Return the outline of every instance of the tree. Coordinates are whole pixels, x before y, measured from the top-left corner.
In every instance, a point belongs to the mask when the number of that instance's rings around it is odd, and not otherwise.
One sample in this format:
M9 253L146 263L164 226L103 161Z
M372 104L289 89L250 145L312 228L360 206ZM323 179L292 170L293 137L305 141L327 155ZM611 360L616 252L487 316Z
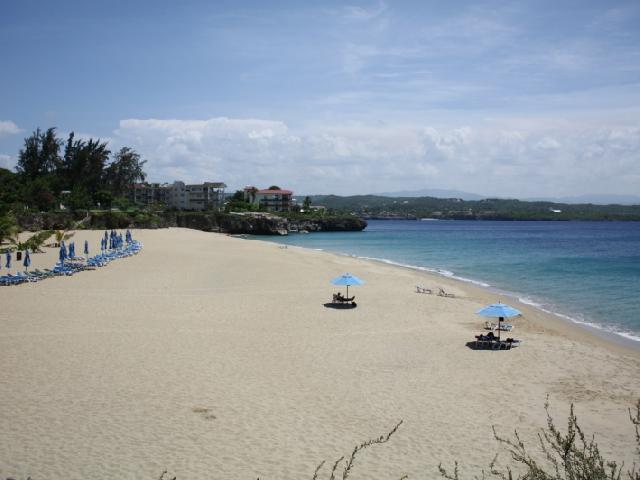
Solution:
M62 143L56 138L55 131L55 126L42 133L39 128L24 140L24 147L19 153L17 169L18 173L25 177L26 179L33 180L40 176L54 171L61 163L59 152Z
M57 200L52 188L53 176L48 174L40 176L29 182L26 188L26 194L25 199L30 206L34 206L40 211L46 211L54 209L57 207Z
M106 190L100 190L94 194L93 198L97 202L98 206L104 209L110 209L112 205L114 199L113 195L110 191Z
M0 245L6 240L12 238L18 231L19 233L19 228L13 215L9 213L2 216L0 216Z
M123 147L116 153L112 162L105 170L105 182L112 193L116 196L121 196L125 194L128 187L134 183L144 181L146 177L143 167L147 160L141 160L141 156L134 150L128 147Z
M303 208L307 213L310 209L311 203L311 200L309 196L306 196L304 199L303 204Z
M22 186L19 180L19 176L9 170L0 167L0 214L7 211L11 205L20 201L22 197L21 193Z
M248 191L250 198L250 202L248 203L255 204L256 202L256 197L258 190L255 186L251 186L248 190Z
M71 132L67 141L63 160L58 173L64 177L64 188L72 191L78 188L83 188L92 197L102 186L104 179L104 172L110 153L107 147L107 143L96 139L82 140L74 140L74 133Z

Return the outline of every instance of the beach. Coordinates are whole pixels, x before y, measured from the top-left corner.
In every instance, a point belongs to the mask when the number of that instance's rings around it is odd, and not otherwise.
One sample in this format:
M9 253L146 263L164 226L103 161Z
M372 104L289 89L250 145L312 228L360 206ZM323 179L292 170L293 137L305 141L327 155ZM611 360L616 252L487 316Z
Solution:
M506 437L517 428L525 442L536 450L538 429L547 423L544 406L547 396L557 423L563 427L572 401L584 432L594 433L605 458L634 463L634 431L627 412L640 397L640 351L615 344L526 305L508 301L523 312L509 335L524 340L523 346L507 351L475 351L465 345L483 330L484 320L473 312L497 299L494 294L470 284L382 263L192 230L174 228L133 232L145 247L139 255L115 261L96 271L0 289L0 478L158 478L164 470L179 478L310 479L321 460L331 464L363 441L386 433L402 419L403 423L387 444L374 445L360 455L351 478L438 478L438 463L451 467L457 459L463 474L479 473L499 451L501 465L510 459L493 438L492 425ZM357 308L345 310L324 307L338 289L328 282L345 271L364 279L367 284L349 289L356 296ZM54 248L32 256L32 268L51 267L58 256ZM95 250L102 232L79 230L74 238L79 248L87 238ZM416 284L453 293L455 298L415 293ZM319 478L329 478L327 465Z

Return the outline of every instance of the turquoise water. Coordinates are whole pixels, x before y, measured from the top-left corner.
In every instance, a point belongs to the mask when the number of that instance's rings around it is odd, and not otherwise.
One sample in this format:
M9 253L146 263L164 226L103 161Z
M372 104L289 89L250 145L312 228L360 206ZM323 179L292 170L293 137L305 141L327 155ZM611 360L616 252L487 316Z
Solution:
M374 259L439 273L444 275L479 284L579 323L584 323L640 343L640 222L500 222L478 221L378 221L372 220L364 232L293 234L273 240L281 243Z

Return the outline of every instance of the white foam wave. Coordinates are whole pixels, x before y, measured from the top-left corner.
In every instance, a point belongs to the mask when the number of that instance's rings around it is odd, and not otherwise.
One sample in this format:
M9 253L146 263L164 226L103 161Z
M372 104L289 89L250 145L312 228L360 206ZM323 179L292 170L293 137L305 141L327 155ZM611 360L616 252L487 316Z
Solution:
M362 259L380 262L395 266L399 266L404 268L438 274L446 277L451 278L468 283L470 283L487 288L491 286L490 284L477 280L459 276L448 270L437 268L420 266L398 262L389 259L383 258L352 255L351 256Z
M614 334L635 342L640 342L640 336L636 333L620 329L618 326L612 325L606 325L562 313L551 307L543 303L537 302L527 297L517 297L520 302L531 306L546 313L553 315L573 323L586 326L609 334Z

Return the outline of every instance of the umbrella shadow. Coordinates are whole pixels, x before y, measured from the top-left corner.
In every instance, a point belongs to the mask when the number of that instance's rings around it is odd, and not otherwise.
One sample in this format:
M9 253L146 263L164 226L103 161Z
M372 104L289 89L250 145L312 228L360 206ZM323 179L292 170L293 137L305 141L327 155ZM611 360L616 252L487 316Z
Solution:
M349 303L342 303L328 302L323 304L325 308L340 309L338 310L349 309L353 309L357 307L357 305L355 302Z

